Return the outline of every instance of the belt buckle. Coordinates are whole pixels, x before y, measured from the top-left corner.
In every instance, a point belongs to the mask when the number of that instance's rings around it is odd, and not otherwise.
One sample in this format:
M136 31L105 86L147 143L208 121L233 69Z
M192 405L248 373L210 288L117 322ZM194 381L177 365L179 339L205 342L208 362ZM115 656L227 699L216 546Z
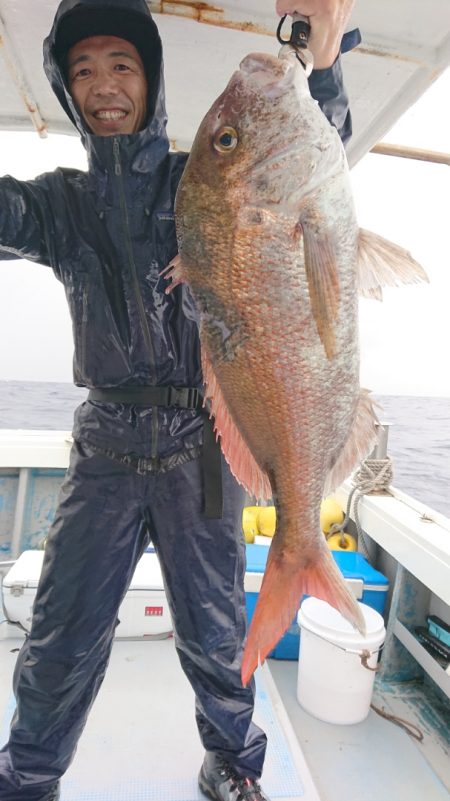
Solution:
M172 407L178 408L180 405L180 394L182 390L172 386L168 386L168 391L167 406Z
M168 401L168 405L176 408L193 409L198 407L200 396L199 392L196 388L182 387L179 388L171 386L169 388Z

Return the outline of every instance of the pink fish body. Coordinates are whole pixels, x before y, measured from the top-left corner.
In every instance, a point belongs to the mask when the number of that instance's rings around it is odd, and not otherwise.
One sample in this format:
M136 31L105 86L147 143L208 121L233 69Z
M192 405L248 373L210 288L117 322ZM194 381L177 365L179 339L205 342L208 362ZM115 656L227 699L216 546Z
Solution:
M373 446L376 420L369 397L359 386L358 295L363 283L365 294L377 296L380 284L424 279L424 273L405 251L366 232L361 239L354 209L345 155L338 135L310 95L304 70L288 47L278 58L262 53L247 56L201 124L177 193L176 211L179 257L170 267L171 284L187 281L200 311L204 379L222 449L236 478L259 500L275 499L277 525L259 598L248 635L242 671L244 685L290 625L305 592L334 604L360 631L365 626L360 610L331 557L319 524L321 499L342 481ZM380 253L383 247L389 252L390 263Z

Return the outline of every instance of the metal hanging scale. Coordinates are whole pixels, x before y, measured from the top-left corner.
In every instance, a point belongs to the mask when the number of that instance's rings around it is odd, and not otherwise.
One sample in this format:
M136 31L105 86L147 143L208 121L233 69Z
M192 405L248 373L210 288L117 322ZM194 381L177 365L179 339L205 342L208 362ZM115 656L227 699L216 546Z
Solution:
M308 77L313 70L313 56L311 52L308 48L308 43L311 27L307 18L295 12L292 16L292 25L290 39L284 39L281 34L283 26L287 16L286 14L281 18L277 30L277 37L278 41L283 47L288 46L294 50L297 58L302 64Z

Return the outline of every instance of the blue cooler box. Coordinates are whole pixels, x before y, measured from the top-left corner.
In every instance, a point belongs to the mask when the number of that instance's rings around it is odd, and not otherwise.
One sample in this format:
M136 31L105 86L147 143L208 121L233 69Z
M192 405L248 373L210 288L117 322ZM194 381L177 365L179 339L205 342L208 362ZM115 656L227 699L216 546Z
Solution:
M331 551L332 555L356 598L356 599L373 608L382 615L385 609L388 587L388 579L369 564L362 554L355 552ZM247 564L245 578L246 610L249 623L254 612L265 568L269 550L269 546L254 544L246 544ZM299 655L299 647L300 631L296 618L269 656L274 658L296 660Z

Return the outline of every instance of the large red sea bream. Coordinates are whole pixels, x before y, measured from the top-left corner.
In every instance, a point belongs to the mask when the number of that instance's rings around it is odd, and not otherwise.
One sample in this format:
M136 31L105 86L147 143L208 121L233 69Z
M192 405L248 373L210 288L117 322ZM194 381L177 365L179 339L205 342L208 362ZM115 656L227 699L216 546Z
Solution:
M168 271L174 285L187 281L200 311L202 353L205 385L224 455L236 477L251 494L262 500L273 497L277 513L277 530L271 546L265 576L247 639L242 671L244 684L290 625L304 592L332 603L358 630L364 627L362 615L331 556L319 526L320 500L344 479L373 446L376 418L367 392L359 388L358 293L378 296L382 284L393 285L427 279L418 264L402 249L370 233L360 231L356 219L345 154L339 137L310 95L304 69L288 47L278 57L256 53L246 57L201 124L177 193L176 212L179 255Z

